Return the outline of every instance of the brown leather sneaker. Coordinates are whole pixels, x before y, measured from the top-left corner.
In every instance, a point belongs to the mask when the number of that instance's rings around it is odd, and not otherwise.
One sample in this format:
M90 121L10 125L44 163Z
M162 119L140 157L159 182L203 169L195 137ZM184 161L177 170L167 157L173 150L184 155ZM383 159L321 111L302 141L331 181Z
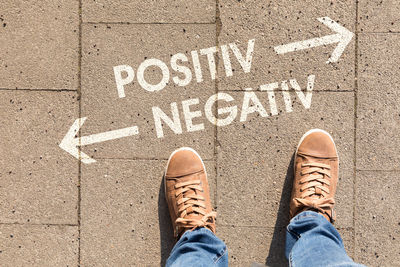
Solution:
M335 144L330 134L325 131L318 129L312 129L305 134L301 139L295 155L294 174L294 179L290 207L290 216L293 217L299 213L306 210L312 210L320 213L332 223L334 222L335 218L333 207L335 203L334 198L336 191L338 176L338 171L339 161Z
M215 219L217 214L212 209L206 171L204 164L197 152L190 148L184 147L173 152L168 161L164 177L165 193L174 230L174 235L177 239L187 230L193 230L199 227L205 227L215 233Z

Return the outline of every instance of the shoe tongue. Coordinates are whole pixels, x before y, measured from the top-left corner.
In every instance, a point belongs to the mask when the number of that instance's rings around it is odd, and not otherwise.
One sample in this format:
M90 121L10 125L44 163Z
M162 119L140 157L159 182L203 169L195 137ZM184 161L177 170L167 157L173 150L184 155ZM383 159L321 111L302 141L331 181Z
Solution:
M327 160L324 158L320 158L309 155L303 155L306 160L306 163L323 163Z

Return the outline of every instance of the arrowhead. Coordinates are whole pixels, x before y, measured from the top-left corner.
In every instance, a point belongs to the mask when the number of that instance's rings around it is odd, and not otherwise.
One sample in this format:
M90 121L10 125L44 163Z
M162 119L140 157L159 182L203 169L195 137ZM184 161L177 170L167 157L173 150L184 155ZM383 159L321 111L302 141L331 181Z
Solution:
M84 118L80 118L76 119L63 139L60 144L59 147L69 153L76 158L84 163L88 164L96 162L95 160L91 158L87 155L79 150L78 147L80 142L80 138L76 137L75 137L79 130L82 126L87 118L88 117L82 117Z
M353 33L337 23L328 17L322 17L317 19L319 21L334 31L338 34L338 44L331 56L326 63L330 63L338 61L338 60L344 51L345 49L352 39L354 35L354 33Z

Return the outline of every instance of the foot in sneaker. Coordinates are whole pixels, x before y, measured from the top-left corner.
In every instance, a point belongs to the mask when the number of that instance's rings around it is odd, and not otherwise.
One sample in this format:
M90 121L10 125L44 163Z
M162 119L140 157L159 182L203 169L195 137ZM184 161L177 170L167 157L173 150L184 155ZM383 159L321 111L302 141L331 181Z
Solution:
M295 156L294 175L294 179L290 207L290 214L292 218L299 213L306 210L312 210L320 213L333 224L335 217L333 208L335 203L334 198L336 191L338 176L338 169L339 161L335 144L331 136L325 131L318 129L314 129L309 131L302 137L297 149Z
M204 164L197 152L190 148L183 147L177 150L172 153L168 161L164 177L165 193L174 230L174 237L179 238L186 230L193 230L200 227L205 227L215 233L215 224L216 212L213 212L211 203L206 171Z

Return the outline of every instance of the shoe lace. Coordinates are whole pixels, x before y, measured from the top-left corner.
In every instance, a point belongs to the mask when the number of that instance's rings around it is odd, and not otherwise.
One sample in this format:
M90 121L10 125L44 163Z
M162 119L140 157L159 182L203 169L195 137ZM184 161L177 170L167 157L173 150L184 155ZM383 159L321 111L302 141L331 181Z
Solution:
M214 223L217 213L212 211L207 213L206 210L205 198L197 193L198 191L203 192L200 180L190 180L192 181L180 182L175 184L177 204L178 206L178 212L179 216L176 220L177 226L187 229L193 230L199 227L205 227L209 228L210 225ZM193 218L192 214L197 215L202 215L202 219L197 219L200 217Z
M300 191L302 193L299 198L295 198L297 208L298 207L305 207L314 209L323 213L326 213L326 210L331 210L335 202L332 197L328 198L326 197L330 192L329 188L331 175L330 170L331 169L330 165L325 164L316 162L312 162L308 163L303 163L301 166L301 176L305 176L300 179L299 183L301 184Z

